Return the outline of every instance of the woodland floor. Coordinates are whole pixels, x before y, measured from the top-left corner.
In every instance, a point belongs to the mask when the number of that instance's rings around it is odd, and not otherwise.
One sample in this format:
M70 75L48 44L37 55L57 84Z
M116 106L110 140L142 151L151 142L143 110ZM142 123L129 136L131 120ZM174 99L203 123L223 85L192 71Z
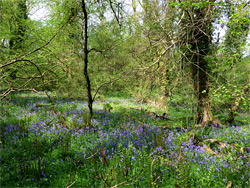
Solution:
M56 100L54 106L50 105L47 98L34 95L18 95L7 101L1 101L0 110L1 115L0 124L1 137L0 148L0 187L90 187L94 186L103 187L224 187L250 187L250 129L249 125L250 119L250 114L241 114L236 118L235 125L228 126L216 125L205 127L195 127L189 107L178 105L168 106L166 117L161 114L165 113L154 106L145 104L137 105L132 99L114 98L109 98L94 103L94 115L90 124L87 111L87 103L81 100L68 100L64 99ZM216 117L221 119L227 115L217 112L213 112Z

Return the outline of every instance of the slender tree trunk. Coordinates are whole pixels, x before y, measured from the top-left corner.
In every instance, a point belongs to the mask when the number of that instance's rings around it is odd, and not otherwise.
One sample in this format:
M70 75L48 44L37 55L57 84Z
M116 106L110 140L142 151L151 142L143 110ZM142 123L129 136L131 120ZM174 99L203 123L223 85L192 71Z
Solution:
M88 52L89 54L88 45L88 14L86 9L85 2L86 1L82 0L82 8L84 15L85 22L84 29L84 75L86 80L86 84L88 97L88 106L90 114L90 120L93 114L93 100L91 92L91 85L88 73Z
M241 101L242 103L242 97L243 99L248 92L249 92L250 88L250 81L245 88L244 86L244 89L243 89L241 94L237 97L236 98L234 103L230 111L226 120L226 124L230 124L230 126L233 122L237 114L237 112L240 106Z

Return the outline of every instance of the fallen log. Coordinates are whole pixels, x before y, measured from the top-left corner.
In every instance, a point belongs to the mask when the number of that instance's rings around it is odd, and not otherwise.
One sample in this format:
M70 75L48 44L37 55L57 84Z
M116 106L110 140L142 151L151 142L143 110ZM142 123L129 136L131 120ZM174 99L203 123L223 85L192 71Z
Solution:
M202 148L209 153L217 156L221 157L221 156L224 152L220 153L222 154L214 152L209 146L204 143L204 142L214 144L218 146L219 148L224 149L231 147L234 147L239 149L241 154L243 154L245 152L250 152L250 148L248 147L243 147L239 145L234 143L230 144L229 144L225 142L214 139L205 139L207 140L203 140L202 143L203 144Z
M161 114L163 115L152 112L154 116L155 121L157 117L158 118L166 120L173 121L173 120L167 117L166 114L166 113Z

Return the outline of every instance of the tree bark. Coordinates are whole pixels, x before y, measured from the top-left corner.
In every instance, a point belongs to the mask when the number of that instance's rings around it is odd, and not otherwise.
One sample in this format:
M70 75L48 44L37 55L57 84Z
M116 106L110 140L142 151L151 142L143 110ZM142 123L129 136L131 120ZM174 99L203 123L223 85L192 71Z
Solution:
M84 27L84 60L84 74L86 81L87 92L88 98L88 106L90 114L90 120L93 114L93 100L91 92L91 85L88 73L88 56L89 52L88 47L88 14L86 8L85 2L86 1L82 0L82 9L84 16L84 22L85 20Z

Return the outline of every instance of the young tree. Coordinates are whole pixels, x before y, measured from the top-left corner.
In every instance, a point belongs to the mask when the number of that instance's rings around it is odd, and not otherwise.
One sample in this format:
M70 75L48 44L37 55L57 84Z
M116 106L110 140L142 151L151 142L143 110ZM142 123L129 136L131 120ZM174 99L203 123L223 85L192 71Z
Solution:
M84 74L86 81L87 92L88 100L88 106L90 113L90 118L92 117L93 113L93 100L91 90L91 85L88 72L89 55L88 42L88 11L86 7L85 0L82 0L82 9L84 16L84 32L83 30L84 36L84 44L83 48L84 52Z
M112 20L110 21L106 21L105 13L109 11L113 13L116 10L113 6L114 2L106 1L92 1L80 0L76 1L65 1L61 2L62 6L56 7L56 12L53 16L57 19L61 21L70 19L70 22L68 23L65 32L61 35L65 38L63 40L58 42L63 44L66 40L69 46L67 49L71 55L71 61L66 61L67 58L63 59L66 63L68 65L68 69L72 70L71 76L76 75L78 76L77 80L82 79L81 83L77 83L77 88L82 83L84 83L87 95L88 106L90 115L90 120L93 114L93 103L95 99L97 93L101 87L111 82L102 82L107 80L105 79L101 80L101 84L98 78L101 74L106 75L108 71L106 72L100 72L100 69L104 69L99 67L103 65L101 61L105 61L106 57L110 55L115 50L114 46L120 41L114 41L117 33L113 32L110 36L108 30L105 37L102 32L97 30L104 28L105 30L105 25L112 25L109 29L113 28L113 23L112 14L107 18ZM60 49L62 54L66 53L65 52L65 46L64 49ZM79 73L79 69L82 70L83 78ZM113 19L118 20L118 15L115 15ZM109 36L108 42L104 43L104 39L108 38ZM75 87L70 89L74 90L71 92L77 92ZM73 68L78 63L78 69ZM102 60L98 60L101 53ZM117 26L120 27L120 18ZM70 78L68 81L76 82ZM59 17L59 14L63 15L63 18ZM108 9L110 5L112 11ZM100 42L99 37L103 37ZM92 92L95 88L95 93ZM107 63L105 69L107 68ZM99 86L95 85L99 84Z
M244 51L246 51L246 44L247 38L249 34L250 28L250 10L248 6L249 1L245 1L238 5L237 2L231 3L229 7L228 19L226 35L223 47L225 50L224 54L226 61L226 68L231 69L237 64L238 64L245 60L243 59ZM235 118L242 102L246 97L249 92L250 86L250 77L245 75L245 82L238 86L236 90L239 94L235 98L228 115L226 119L226 123L231 125Z

